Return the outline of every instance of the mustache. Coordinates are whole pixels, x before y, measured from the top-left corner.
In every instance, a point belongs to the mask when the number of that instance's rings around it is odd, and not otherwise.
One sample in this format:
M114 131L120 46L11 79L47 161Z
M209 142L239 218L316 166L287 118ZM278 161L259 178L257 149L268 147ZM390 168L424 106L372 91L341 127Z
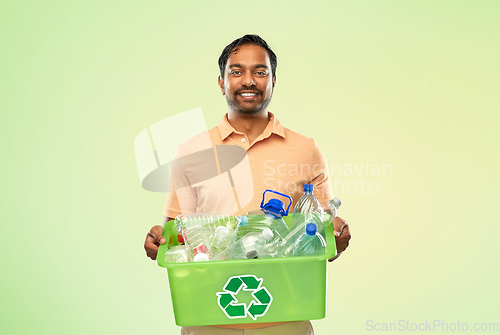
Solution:
M256 92L262 95L263 95L263 91L259 89L258 89L254 86L249 86L251 87L246 86L242 86L240 89L236 90L234 94L236 95L240 93L242 91L251 91Z

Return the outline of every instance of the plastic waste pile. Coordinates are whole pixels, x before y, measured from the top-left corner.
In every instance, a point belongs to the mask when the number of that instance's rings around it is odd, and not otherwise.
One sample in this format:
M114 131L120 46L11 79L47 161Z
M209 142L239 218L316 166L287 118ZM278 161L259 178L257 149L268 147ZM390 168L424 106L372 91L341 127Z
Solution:
M324 211L319 202L313 194L313 184L304 184L304 195L299 199L295 207L290 228L283 219L288 213L292 200L289 196L272 190L267 190L263 193L263 197L259 211L250 212L240 216L233 216L210 214L182 214L176 217L175 224L181 244L170 247L165 256L166 261L172 263L250 259L282 257L314 256L326 253L327 245L325 235L325 226L331 223L330 216ZM272 198L265 202L266 192L277 194L288 199L289 203L287 209L281 199ZM341 202L335 198L328 203L334 217Z

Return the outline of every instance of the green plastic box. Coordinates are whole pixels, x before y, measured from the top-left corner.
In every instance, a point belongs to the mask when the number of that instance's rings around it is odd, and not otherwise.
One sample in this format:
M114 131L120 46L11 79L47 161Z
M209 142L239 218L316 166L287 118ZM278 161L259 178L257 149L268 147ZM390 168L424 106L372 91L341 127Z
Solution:
M214 261L181 263L167 263L164 258L165 253L171 246L179 244L173 220L165 224L163 235L168 242L160 246L157 259L157 264L167 269L176 324L180 326L196 326L309 320L325 318L326 311L327 260L337 255L332 223L326 227L327 253L320 256L270 258L263 259ZM285 217L285 222L290 225L292 216Z

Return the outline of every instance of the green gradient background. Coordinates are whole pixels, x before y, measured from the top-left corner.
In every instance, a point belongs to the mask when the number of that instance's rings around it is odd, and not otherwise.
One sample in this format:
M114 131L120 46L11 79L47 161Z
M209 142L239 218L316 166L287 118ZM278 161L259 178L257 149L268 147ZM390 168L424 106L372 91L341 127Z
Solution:
M0 327L1 334L177 334L180 330L174 322L166 272L144 256L143 243L147 229L161 222L165 195L141 190L133 149L135 135L160 119L201 106L209 127L216 126L227 107L216 83L218 74L217 59L224 45L247 32L262 35L277 53L279 61L275 94L270 108L286 127L317 139L331 164L391 164L393 173L382 176L337 174L338 181L347 183L375 182L379 190L374 194L337 189L336 195L344 201L340 213L350 224L353 237L349 251L329 266L328 317L313 323L317 334L366 334L365 321L383 322L441 320L448 322L499 322L499 248L494 244L500 232L498 209L499 168L498 147L500 52L500 4L496 1L362 1L245 2L149 1L118 2L86 1L13 1L0 3L0 93L2 160L1 238L2 260Z

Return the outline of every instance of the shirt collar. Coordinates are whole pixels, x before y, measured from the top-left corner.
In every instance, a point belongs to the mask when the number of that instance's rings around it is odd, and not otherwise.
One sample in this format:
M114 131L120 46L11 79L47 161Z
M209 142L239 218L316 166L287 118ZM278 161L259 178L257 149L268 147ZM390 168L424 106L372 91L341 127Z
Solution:
M269 118L269 122L262 134L264 138L268 137L273 133L285 138L285 129L283 125L279 121L271 112L268 112ZM219 131L222 140L224 140L230 135L234 132L239 133L232 127L228 121L227 116L227 112L222 119L217 127Z

